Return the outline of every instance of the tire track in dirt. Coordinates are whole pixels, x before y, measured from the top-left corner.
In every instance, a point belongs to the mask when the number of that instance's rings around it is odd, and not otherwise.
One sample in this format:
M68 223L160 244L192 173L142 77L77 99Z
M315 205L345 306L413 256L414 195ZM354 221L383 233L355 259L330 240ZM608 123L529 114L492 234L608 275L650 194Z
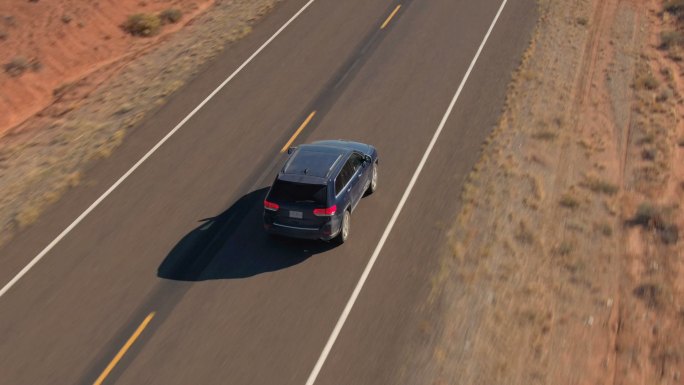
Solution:
M621 304L616 336L615 351L616 355L615 384L680 383L684 367L682 359L684 346L680 341L684 328L682 322L681 284L683 265L681 261L682 249L681 242L677 243L678 232L683 222L679 204L682 200L681 171L681 149L677 144L677 135L682 135L681 120L683 106L681 81L682 66L678 53L681 47L674 46L664 50L662 43L664 34L681 27L681 18L667 10L661 1L634 2L625 1L638 10L643 40L634 45L638 56L633 81L632 105L624 156L622 215L624 222L622 249L623 254L620 286Z

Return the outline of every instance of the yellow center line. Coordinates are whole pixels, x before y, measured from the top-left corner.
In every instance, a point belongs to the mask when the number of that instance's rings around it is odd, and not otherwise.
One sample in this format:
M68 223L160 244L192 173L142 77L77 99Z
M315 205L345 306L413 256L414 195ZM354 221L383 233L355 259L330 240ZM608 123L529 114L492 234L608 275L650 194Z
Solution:
M283 147L280 152L282 153L285 152L300 133L309 123L312 119L316 113L316 111L312 111L300 126L289 140Z
M155 312L152 312L146 317L127 341L93 384L94 385L99 385L103 383L103 382L117 364L137 339L155 315Z
M399 4L387 18L383 23L380 28L380 29L384 29L389 23L399 10L401 6L400 4Z

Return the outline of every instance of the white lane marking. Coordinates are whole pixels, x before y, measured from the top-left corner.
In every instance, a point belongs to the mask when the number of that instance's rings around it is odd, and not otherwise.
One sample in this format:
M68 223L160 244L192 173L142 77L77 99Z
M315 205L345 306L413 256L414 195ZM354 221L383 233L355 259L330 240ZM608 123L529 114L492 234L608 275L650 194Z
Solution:
M301 8L247 59L184 118L121 177L80 215L51 242L0 290L0 298L8 291L36 264L58 243L68 234L91 212L157 150L207 103L227 84L242 70L263 50L287 27L316 0L310 0Z
M423 168L455 105L483 49L508 0L503 0L491 24L465 74L440 123L434 134L403 195L376 247L334 328L305 385L313 385L335 342L346 320L360 293L373 266L389 235Z

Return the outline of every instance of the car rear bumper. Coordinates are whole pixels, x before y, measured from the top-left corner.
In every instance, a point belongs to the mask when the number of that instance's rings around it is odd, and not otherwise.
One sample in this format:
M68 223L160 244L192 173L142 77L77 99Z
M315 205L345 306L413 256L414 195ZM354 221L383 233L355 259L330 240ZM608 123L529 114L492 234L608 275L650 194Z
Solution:
M340 226L337 220L332 220L320 227L313 228L309 227L301 227L297 226L280 224L276 222L269 223L267 219L264 223L264 227L267 233L293 238L316 240L332 240L339 232L339 228Z

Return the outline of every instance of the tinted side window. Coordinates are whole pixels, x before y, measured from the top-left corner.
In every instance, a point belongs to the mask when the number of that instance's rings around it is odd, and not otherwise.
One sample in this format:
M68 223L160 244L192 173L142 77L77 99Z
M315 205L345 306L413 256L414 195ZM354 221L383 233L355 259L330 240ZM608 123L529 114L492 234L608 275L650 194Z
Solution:
M340 191L344 185L343 176L342 178L341 172L337 177L335 181L335 192L336 196Z
M335 193L338 194L351 178L355 171L353 162L353 158L350 158L345 164L338 175L335 181Z
M362 156L356 153L353 153L350 158L351 163L352 161L353 168L353 172L356 172L362 165L364 160Z

